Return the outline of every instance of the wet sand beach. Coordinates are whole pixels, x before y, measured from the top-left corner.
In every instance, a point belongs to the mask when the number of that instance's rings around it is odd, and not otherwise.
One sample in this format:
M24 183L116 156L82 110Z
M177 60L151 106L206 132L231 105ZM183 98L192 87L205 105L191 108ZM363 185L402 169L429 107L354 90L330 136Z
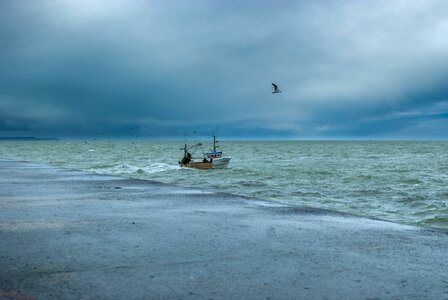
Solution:
M37 164L0 159L0 299L135 299L413 299L448 299L448 231L403 225L328 211L290 206L257 199L251 199L229 194L207 192L150 181L107 176Z

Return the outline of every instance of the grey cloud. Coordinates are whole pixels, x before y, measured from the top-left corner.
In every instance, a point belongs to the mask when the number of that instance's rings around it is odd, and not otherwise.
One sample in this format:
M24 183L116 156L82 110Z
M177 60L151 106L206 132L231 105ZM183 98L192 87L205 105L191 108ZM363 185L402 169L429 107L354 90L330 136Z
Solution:
M293 138L334 137L377 137L402 134L414 126L419 126L421 133L430 118L443 119L448 110L442 103L448 98L445 79L448 74L448 26L448 5L441 1L412 2L404 1L284 1L217 2L175 1L3 1L0 13L0 94L0 135L18 134L23 127L32 133L67 136L92 135L105 131L117 136L130 135L129 128L135 128L131 134L176 136L187 129L210 128L218 124L234 137L244 136ZM278 95L271 95L270 83L276 81L284 92ZM428 110L440 110L431 115Z

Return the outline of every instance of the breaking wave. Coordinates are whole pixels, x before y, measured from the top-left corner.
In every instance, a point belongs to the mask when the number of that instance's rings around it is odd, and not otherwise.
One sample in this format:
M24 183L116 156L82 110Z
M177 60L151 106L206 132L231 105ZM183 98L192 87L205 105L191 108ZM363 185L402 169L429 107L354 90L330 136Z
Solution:
M146 166L139 166L127 164L121 164L113 166L97 167L86 170L91 171L99 174L120 176L124 176L133 177L133 175L137 175L139 177L146 174L154 174L167 171L176 170L180 168L179 166L162 163L152 163Z

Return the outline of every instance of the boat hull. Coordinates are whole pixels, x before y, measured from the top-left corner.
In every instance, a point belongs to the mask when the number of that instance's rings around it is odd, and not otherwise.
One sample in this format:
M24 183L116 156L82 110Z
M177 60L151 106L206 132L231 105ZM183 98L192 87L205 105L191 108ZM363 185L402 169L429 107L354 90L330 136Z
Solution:
M226 168L229 164L230 160L230 157L223 157L225 158L213 159L212 166L213 164L213 168L218 169Z
M213 163L209 162L191 162L182 166L185 167L197 169L212 169L213 167Z
M230 159L230 157L227 157L223 158L215 159L211 162L191 162L187 164L180 166L185 167L197 169L221 169L225 168L229 165Z

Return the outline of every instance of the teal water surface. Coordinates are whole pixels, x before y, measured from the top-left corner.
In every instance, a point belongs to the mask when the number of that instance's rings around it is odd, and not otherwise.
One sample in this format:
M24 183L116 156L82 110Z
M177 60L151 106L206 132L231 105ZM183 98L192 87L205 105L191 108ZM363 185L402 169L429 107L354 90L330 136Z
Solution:
M74 141L10 141L0 142L0 157L30 161L112 175L153 180L214 191L226 192L308 207L323 208L402 223L443 228L448 228L448 142L360 141L265 141L261 142L223 141L221 146L232 158L229 168L221 170L196 170L180 168L177 163L182 154L182 142L130 141L98 141L94 142Z

